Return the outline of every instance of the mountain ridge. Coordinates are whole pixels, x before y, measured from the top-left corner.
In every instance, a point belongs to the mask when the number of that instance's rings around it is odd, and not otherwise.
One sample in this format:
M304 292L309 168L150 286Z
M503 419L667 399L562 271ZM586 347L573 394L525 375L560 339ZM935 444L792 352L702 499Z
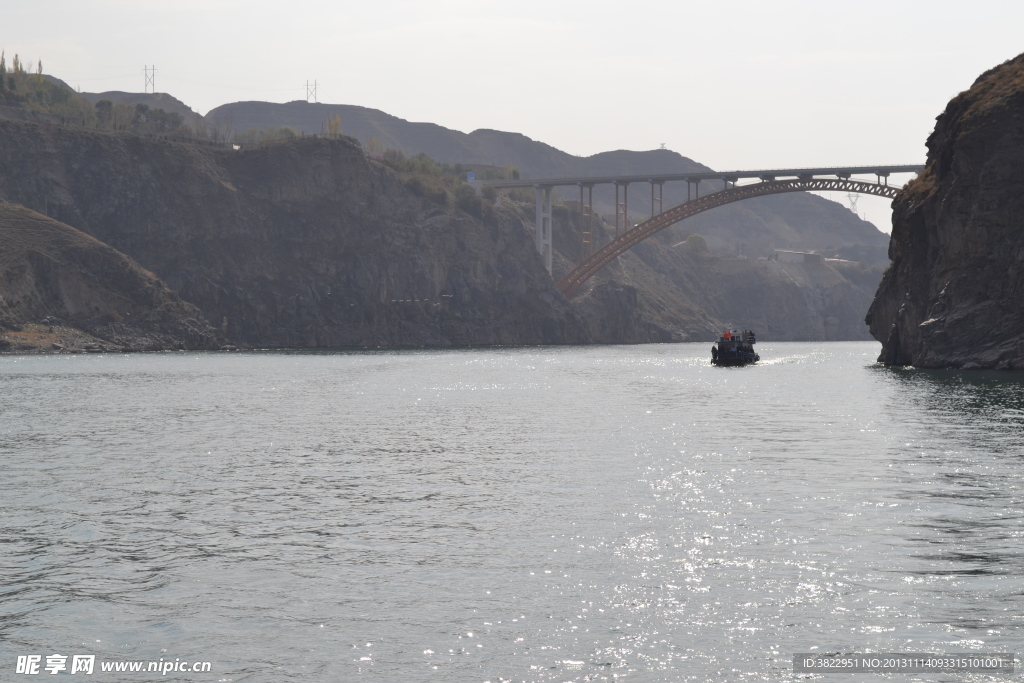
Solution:
M97 93L89 92L84 92L80 94L94 105L101 100L109 100L113 104L128 104L133 106L137 104L143 104L153 109L162 109L167 112L180 114L188 123L202 117L199 113L192 109L182 101L167 93L134 93L122 91L106 91Z
M194 124L216 130L220 140L249 129L288 126L302 133L320 133L330 117L339 116L342 130L366 146L372 140L409 156L425 154L442 163L516 167L524 177L580 176L707 172L713 169L671 150L611 150L584 157L575 156L522 134L483 127L466 133L429 122L412 122L376 109L348 104L311 103L301 100L285 103L246 101L223 104L200 117L189 106L167 94L113 92L81 94L92 103L104 99L127 104L142 104L182 114ZM709 214L694 217L670 229L660 238L669 243L679 242L692 232L703 235L713 250L752 257L767 256L777 249L824 251L832 255L861 260L873 266L887 265L888 236L835 201L803 193L779 198L760 198L719 208ZM617 210L613 188L599 185L594 191L594 209L612 217ZM635 187L629 207L632 223L645 219L652 212L650 202ZM686 189L682 183L670 183L664 187L663 207L675 205L686 199ZM556 190L564 201L576 198L572 190ZM703 183L703 193L718 188L717 182Z

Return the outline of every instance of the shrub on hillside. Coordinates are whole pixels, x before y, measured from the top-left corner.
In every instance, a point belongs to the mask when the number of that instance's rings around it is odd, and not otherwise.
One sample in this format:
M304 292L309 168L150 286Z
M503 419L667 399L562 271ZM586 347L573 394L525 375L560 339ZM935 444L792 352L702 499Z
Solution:
M690 234L683 244L683 248L687 251L694 254L705 254L709 252L709 248L706 239L702 236L698 234Z
M294 129L288 126L275 127L271 126L263 129L252 127L245 132L234 134L234 142L244 147L256 146L260 144L294 139L299 137L299 133Z
M404 182L409 189L416 195L432 201L440 206L447 207L448 201L448 192L438 178L422 174L416 174L405 178Z
M455 203L458 208L479 219L483 219L483 203L472 187L465 184L460 184L455 191Z

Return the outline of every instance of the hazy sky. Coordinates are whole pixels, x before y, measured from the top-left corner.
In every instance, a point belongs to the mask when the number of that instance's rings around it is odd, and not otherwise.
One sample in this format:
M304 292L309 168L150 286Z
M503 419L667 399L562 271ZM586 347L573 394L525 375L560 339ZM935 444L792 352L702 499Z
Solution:
M719 170L924 161L926 139L946 102L985 70L1024 51L1024 2L870 1L674 2L396 0L348 1L180 0L158 3L118 0L0 0L0 47L28 62L42 59L45 71L87 91L143 90L143 65L156 65L156 90L170 93L202 113L222 103L243 100L286 101L305 98L305 81L317 80L319 101L369 106L409 120L433 122L467 132L483 127L519 132L579 156L615 149L669 148ZM863 197L860 211L888 232L888 201Z

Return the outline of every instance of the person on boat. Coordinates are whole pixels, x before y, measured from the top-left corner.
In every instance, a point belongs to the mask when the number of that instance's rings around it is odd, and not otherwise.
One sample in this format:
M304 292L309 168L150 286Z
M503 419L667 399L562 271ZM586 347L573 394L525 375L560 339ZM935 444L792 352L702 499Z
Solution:
M713 362L717 362L718 356L718 351L717 347L713 345L711 351L712 358Z

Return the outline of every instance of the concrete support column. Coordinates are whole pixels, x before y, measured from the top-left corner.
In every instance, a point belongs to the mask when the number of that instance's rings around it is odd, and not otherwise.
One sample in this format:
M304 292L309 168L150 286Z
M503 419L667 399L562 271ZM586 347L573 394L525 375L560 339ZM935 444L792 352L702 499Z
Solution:
M580 254L580 262L584 261L592 255L593 251L592 221L593 217L592 200L592 193L593 185L581 183L578 183L580 192L579 212L581 243ZM586 202L584 198L584 188L588 194Z
M652 179L648 181L651 187L651 206L650 217L660 214L663 210L663 204L662 200L663 194L663 185L664 181L656 181Z
M537 249L548 272L552 274L552 187L535 186L536 198L536 205L535 240Z
M628 209L628 183L623 186L623 233L627 232L630 228L629 224Z
M621 183L615 180L614 184L616 189L616 238L629 230L628 215L628 182ZM619 188L622 188L622 197L620 201ZM620 224L621 226L621 234L620 231Z

